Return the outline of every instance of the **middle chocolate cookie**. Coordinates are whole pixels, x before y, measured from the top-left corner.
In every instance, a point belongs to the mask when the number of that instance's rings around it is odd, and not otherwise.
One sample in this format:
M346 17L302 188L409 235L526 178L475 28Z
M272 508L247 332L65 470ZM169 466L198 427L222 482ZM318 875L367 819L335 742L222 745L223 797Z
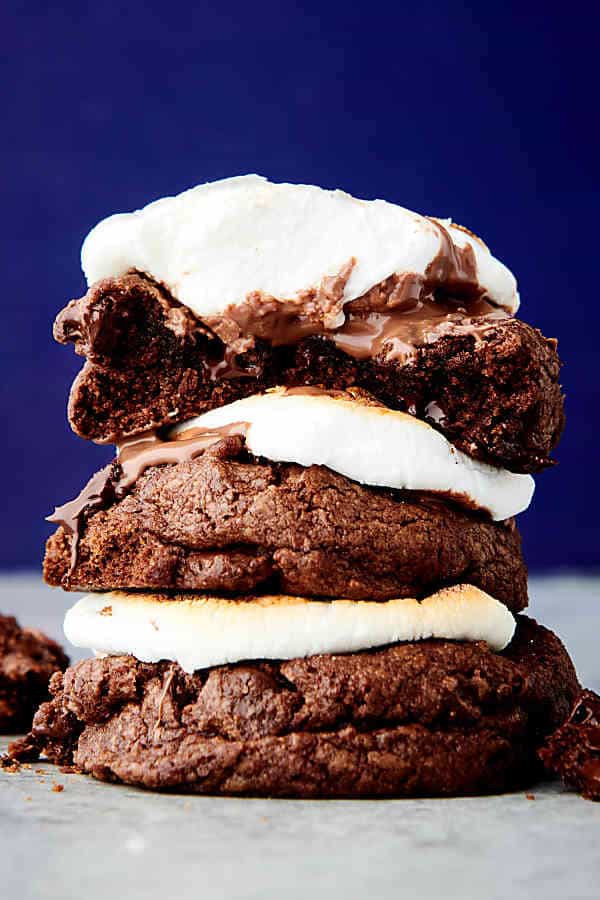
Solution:
M194 460L146 468L123 499L110 498L105 508L90 509L79 521L78 536L61 526L48 540L44 569L47 582L70 590L163 589L244 593L277 591L303 596L382 600L395 597L422 597L445 585L465 581L488 592L516 613L527 605L526 569L521 555L520 538L513 521L493 522L487 516L428 493L367 487L322 466L302 466L256 459L246 451L242 436L223 439Z

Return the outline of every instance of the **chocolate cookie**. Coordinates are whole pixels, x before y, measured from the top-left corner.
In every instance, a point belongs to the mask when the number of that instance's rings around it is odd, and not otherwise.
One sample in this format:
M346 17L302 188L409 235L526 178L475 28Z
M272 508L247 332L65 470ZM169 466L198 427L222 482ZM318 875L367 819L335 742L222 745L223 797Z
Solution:
M488 793L526 784L540 772L535 749L565 716L579 688L573 666L562 644L553 634L525 617L519 617L517 635L503 654L492 653L485 645L436 641L392 645L381 650L343 655L328 655L277 663L253 662L212 668L187 675L175 663L144 664L129 656L85 660L51 681L52 701L39 708L30 736L10 749L14 758L31 758L41 752L60 763L73 763L94 777L157 789L175 789L198 793L301 797L407 796Z
M48 540L43 572L48 583L68 589L104 590L145 588L246 593L255 592L381 600L396 597L422 597L445 585L467 581L518 611L527 605L527 581L518 532L513 522L496 523L450 503L414 493L364 487L326 468L270 463L247 456L239 436L224 440L191 462L148 468L122 501L108 500L108 509L91 509L80 516L78 544L73 554L72 536L62 527Z
M31 725L33 715L39 704L48 698L48 682L53 673L67 668L69 660L59 645L38 630L21 628L14 617L0 615L0 733L12 733L28 729Z
M558 381L560 366L555 341L544 338L539 331L509 316L489 323L485 316L472 320L472 328L443 335L418 347L408 359L387 359L381 354L360 360L341 349L326 335L306 337L281 347L259 338L253 348L229 360L222 340L169 295L165 288L138 274L100 281L83 298L71 302L56 319L55 338L62 343L73 341L76 351L88 359L72 386L68 413L73 429L83 437L102 442L116 442L119 437L179 421L274 386L320 385L338 390L357 385L386 405L427 419L467 454L513 471L532 472L547 466L564 424L563 401Z
M555 733L551 735L539 754L547 769L551 772L561 776L565 783L574 787L587 799L600 801L600 696L589 690L584 690L578 698L568 719Z

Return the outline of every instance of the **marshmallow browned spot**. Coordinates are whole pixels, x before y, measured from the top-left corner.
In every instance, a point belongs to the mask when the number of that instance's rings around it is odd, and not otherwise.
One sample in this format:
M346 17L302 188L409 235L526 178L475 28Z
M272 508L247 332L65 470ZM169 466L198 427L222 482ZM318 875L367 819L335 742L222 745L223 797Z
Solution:
M218 597L207 595L174 595L114 592L86 595L66 613L65 634L72 644L104 654L131 655L144 662L174 661L186 672L248 659L290 659L328 653L352 652L398 642L417 641L433 638L463 641L483 641L494 650L503 650L514 635L515 619L503 604L470 585L455 585L417 601L409 598L388 600L380 603L342 600L322 601L290 596Z

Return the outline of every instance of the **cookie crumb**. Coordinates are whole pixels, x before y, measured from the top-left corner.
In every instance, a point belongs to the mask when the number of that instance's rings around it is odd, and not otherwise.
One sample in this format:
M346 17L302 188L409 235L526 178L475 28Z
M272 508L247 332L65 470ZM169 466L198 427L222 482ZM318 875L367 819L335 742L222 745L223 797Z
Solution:
M530 793L528 793L524 796L526 796L526 799L531 801L536 799L534 794Z
M57 643L36 629L21 627L14 617L0 614L0 641L1 655L0 668L4 684L7 679L8 690L3 692L0 713L0 729L3 734L18 734L30 729L34 714L39 705L48 700L48 684L53 674L66 669L70 661Z
M550 773L559 775L565 784L578 790L586 800L600 801L600 695L588 690L583 690L578 696L567 719L547 740L545 745L538 752L546 768Z
M52 791L56 793L59 793L64 791L64 785L58 783L54 783L52 787Z

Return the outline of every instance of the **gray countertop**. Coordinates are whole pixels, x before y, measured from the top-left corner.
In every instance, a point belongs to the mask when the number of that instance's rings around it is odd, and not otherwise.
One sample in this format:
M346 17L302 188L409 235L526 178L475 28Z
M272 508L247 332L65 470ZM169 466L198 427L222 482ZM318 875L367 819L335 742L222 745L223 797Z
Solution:
M34 898L157 898L297 898L311 896L353 897L463 898L598 898L600 894L600 804L588 803L554 783L536 786L531 793L464 799L393 801L282 801L193 797L153 794L63 773L49 765L36 764L15 774L0 773L0 897L15 900ZM600 690L600 579L569 576L531 580L532 614L560 634L573 657L585 685ZM0 578L0 608L60 639L62 613L75 599L50 590L30 576ZM61 793L51 790L56 783L65 787Z

